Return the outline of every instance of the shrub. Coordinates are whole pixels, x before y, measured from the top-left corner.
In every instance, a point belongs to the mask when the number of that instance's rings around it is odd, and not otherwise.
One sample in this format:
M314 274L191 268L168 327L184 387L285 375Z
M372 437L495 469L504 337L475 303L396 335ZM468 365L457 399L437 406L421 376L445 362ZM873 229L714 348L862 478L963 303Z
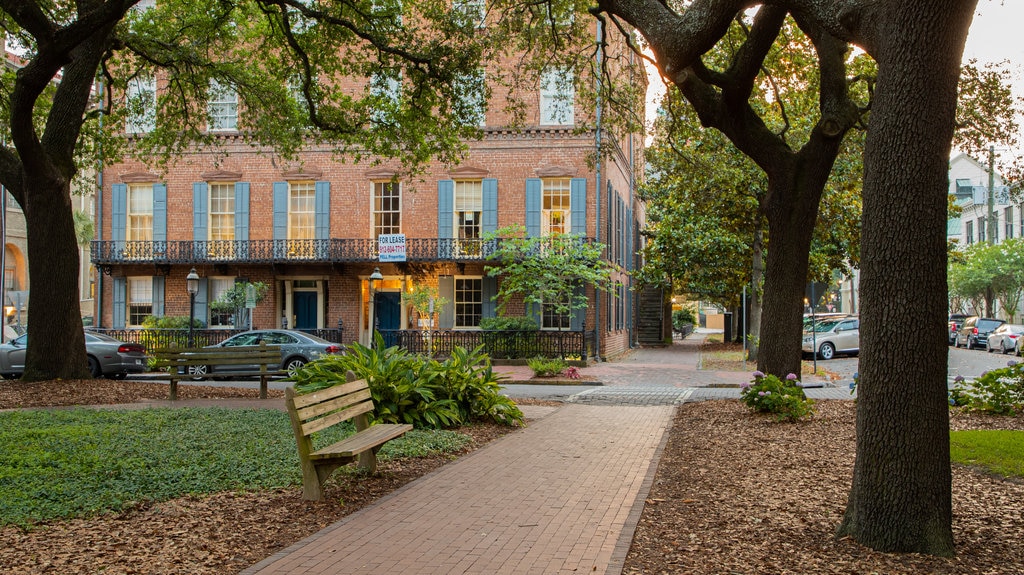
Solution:
M493 317L481 318L479 325L480 329L484 330L501 331L537 331L539 327L536 321L531 318L523 316L506 316L502 317Z
M694 315L692 309L687 308L673 311L672 316L672 320L673 328L678 331L682 329L686 324L693 325L695 321Z
M1011 361L1007 367L986 372L979 377L969 382L958 376L956 380L957 385L950 393L950 404L967 407L967 409L1001 415L1015 415L1024 413L1024 363Z
M488 355L493 358L512 359L528 357L535 354L538 348L536 333L540 330L536 321L528 317L515 316L507 317L481 318L480 327L484 332L482 336Z
M567 369L568 365L565 361L560 358L547 359L542 357L536 357L528 360L528 365L534 373L535 377L553 377L561 374Z
M797 377L790 373L784 381L773 375L766 375L758 371L753 374L753 382L744 384L741 393L741 400L755 411L774 414L777 421L786 420L795 421L814 414L813 406L814 401L806 397L804 390L796 385Z

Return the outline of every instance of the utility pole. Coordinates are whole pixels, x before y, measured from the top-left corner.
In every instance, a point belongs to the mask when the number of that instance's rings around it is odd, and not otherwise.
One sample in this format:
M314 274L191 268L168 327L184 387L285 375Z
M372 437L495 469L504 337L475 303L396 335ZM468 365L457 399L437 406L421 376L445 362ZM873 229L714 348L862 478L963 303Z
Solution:
M988 174L987 218L987 239L989 244L995 244L998 231L998 222L996 221L994 209L995 185L994 158L994 145L990 145L989 151Z

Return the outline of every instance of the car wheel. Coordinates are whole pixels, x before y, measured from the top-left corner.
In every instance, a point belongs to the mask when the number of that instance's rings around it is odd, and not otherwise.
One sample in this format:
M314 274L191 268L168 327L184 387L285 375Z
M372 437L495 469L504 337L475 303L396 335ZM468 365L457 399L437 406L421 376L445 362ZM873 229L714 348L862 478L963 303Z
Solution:
M992 353L990 352L994 351L990 343L987 343L985 347L987 353Z
M294 375L296 371L307 363L305 359L298 357L287 359L284 365L284 369L288 374L289 376Z
M193 366L188 366L188 374L193 377L190 378L197 381L205 379L210 372L211 371L209 367L204 365L197 365Z
M827 342L822 344L819 348L819 357L825 360L829 360L833 358L835 354L835 350L834 346L830 343Z
M1001 353L1005 355L1006 354L1010 351L1005 347L1005 341L1003 342L1001 342L1000 349Z
M93 378L99 378L103 376L102 371L99 363L97 359L89 355L88 360L88 368L90 373Z

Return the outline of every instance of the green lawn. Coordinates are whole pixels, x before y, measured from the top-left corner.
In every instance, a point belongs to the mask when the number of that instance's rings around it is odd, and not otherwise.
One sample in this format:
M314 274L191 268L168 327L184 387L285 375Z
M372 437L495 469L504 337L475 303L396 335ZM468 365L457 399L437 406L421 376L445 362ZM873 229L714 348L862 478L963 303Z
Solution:
M996 474L1008 477L1024 477L1024 431L992 430L951 431L951 458L953 462L981 468Z
M0 525L30 523L116 511L139 500L166 500L188 494L210 493L228 490L251 490L301 484L301 476L293 433L286 413L268 410L192 409L98 410L35 410L0 413ZM415 431L385 445L379 454L381 459L457 450L470 441L467 436L450 431ZM314 440L320 444L336 441L354 428L337 426Z

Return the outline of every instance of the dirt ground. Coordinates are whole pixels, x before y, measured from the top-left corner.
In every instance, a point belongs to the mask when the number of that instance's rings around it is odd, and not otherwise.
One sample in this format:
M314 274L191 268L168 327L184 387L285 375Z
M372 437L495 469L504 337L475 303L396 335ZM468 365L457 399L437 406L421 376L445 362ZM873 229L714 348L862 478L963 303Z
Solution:
M1001 479L968 468L954 467L954 531L958 552L956 559L939 559L911 554L884 554L870 551L847 539L833 539L845 506L854 455L854 402L846 401L819 402L817 415L811 421L784 425L750 413L736 400L686 404L680 408L625 565L625 575L654 574L909 573L1018 575L1024 573L1024 512L1024 482ZM118 514L46 524L27 531L12 527L0 528L0 564L6 574L233 574L454 459L448 456L381 463L378 475L331 483L322 502L302 502L299 487L249 493L224 493L141 505ZM166 387L136 381L0 382L0 408L122 403L166 397ZM1024 419L954 414L953 428L1024 428ZM191 386L180 388L181 397L252 397L256 390ZM467 453L510 431L501 426L477 425L460 429L475 439Z

